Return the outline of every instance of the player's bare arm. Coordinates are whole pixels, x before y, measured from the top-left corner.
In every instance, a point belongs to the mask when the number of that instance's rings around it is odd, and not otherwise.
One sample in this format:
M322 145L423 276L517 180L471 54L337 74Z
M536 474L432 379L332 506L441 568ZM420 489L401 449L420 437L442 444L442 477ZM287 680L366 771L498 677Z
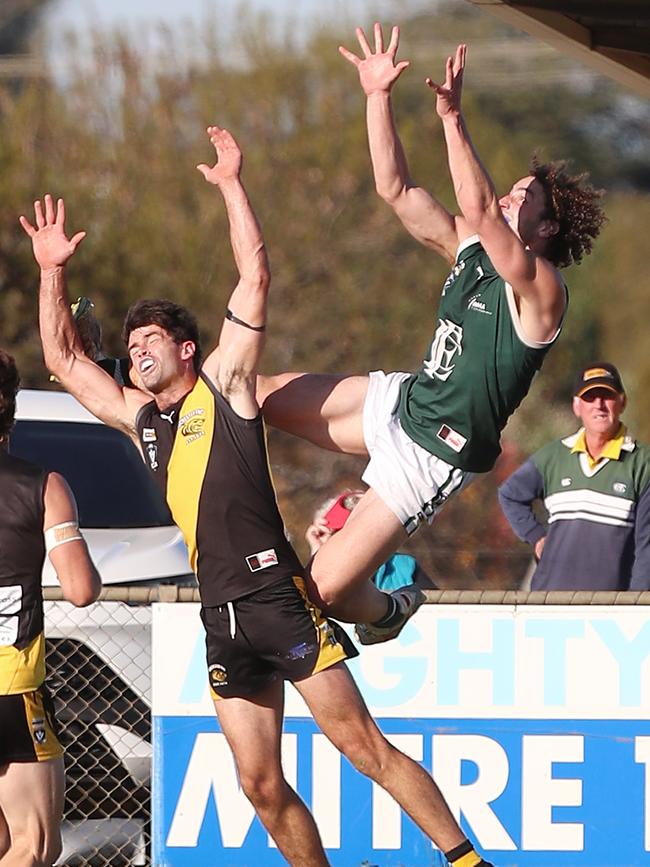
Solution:
M436 110L442 121L448 152L448 159L458 205L471 231L477 233L496 270L513 288L519 305L522 324L528 337L537 341L550 340L554 335L562 318L566 301L564 286L557 269L534 248L543 249L545 237L558 229L552 220L542 221L531 238L520 238L518 227L510 225L504 216L502 203L473 146L461 112L461 97L467 50L465 44L460 44L453 57L447 57L444 83L438 84L428 78L425 83L436 92ZM513 189L512 194L520 195L525 200L535 195L534 185L524 183L519 190Z
M241 181L242 153L234 138L227 130L212 125L207 131L216 153L217 161L213 167L203 164L197 167L208 182L218 186L223 196L229 221L231 246L239 274L239 280L228 302L228 312L223 324L218 346L206 359L203 366L204 373L214 382L238 414L247 418L255 417L259 410L255 397L255 381L260 356L263 349L267 299L270 280L268 260L261 230Z
M358 56L341 45L339 51L343 57L356 67L361 86L367 98L367 124L370 152L377 192L393 209L407 230L421 243L434 249L449 261L454 261L463 227L435 198L411 180L405 154L395 126L391 100L392 87L405 69L410 65L409 61L397 61L396 56L399 45L399 27L392 27L389 45L385 49L381 24L374 23L374 52L361 27L355 29L362 56Z
M101 579L91 558L85 541L80 533L76 503L73 494L64 478L53 471L47 478L44 495L44 530L50 559L67 600L78 606L87 606L97 599L101 590Z
M138 409L151 398L136 389L123 389L104 371L85 355L70 309L66 281L66 265L86 235L82 230L68 238L65 229L65 205L63 199L55 200L47 193L42 204L40 200L34 203L34 225L24 216L19 217L20 224L31 240L35 259L40 268L39 317L41 338L46 366L77 399L91 412L107 424L121 430L136 440L134 420Z

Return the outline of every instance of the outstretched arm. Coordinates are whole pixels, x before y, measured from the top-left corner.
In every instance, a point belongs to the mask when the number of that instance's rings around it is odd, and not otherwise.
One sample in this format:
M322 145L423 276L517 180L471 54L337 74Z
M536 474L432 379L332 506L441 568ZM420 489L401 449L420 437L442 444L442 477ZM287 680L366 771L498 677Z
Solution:
M436 110L442 121L448 153L448 160L458 205L472 233L477 233L495 268L502 278L512 286L517 297L522 323L528 338L537 341L547 341L553 337L560 323L565 307L565 289L558 272L550 262L530 249L505 220L496 191L473 146L461 112L461 92L466 59L466 45L460 44L454 57L447 57L444 84L437 84L428 78L425 83L436 92Z
M261 230L241 181L242 154L235 140L227 130L212 125L207 131L216 152L217 161L213 167L202 164L197 167L208 182L218 186L224 199L229 222L231 246L239 274L239 280L230 298L218 345L204 362L203 371L216 385L237 413L244 418L253 418L260 412L255 397L255 382L258 364L263 349L267 299L270 280L268 260Z
M34 206L35 226L23 216L19 217L20 224L31 239L35 258L40 268L39 321L45 362L46 366L87 409L103 421L135 438L134 419L139 407L150 399L142 393L133 389L131 394L119 387L111 377L85 355L70 309L67 293L65 267L87 233L79 232L68 239L65 232L65 207L63 199L58 199L56 206L48 193L43 204L37 200Z
M421 243L434 249L451 262L455 258L459 241L469 234L463 225L426 191L411 180L405 155L394 122L390 91L400 75L409 65L408 61L395 62L399 41L399 28L393 26L389 46L385 51L380 23L374 26L375 49L374 54L362 29L357 27L356 32L363 57L359 57L344 47L339 47L340 54L357 68L361 85L367 98L367 124L370 152L377 192L393 209L407 230Z

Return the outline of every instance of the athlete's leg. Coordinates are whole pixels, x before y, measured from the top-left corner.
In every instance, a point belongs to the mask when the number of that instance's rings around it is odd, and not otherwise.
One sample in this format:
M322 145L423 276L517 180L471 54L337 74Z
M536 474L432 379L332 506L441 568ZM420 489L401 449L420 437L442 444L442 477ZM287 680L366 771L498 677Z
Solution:
M309 441L325 449L360 455L367 454L363 433L363 407L368 385L368 377L301 373L285 373L274 376L257 376L257 398L268 424Z
M284 684L279 678L263 691L250 698L224 698L214 702L220 725L232 750L243 790L287 861L296 867L328 867L329 863L324 852L318 831L310 812L284 779L280 759L280 745L284 700Z
M1 803L0 805L0 866L3 862L3 858L7 853L9 849L11 841L9 829L2 810ZM0 776L4 771L6 766L0 766Z
M50 867L61 853L61 839L60 830L64 799L64 767L62 757L39 762L13 762L0 769L0 810L10 838L10 845L7 853L0 860L1 867Z
M293 684L306 702L316 722L327 737L350 761L357 769L376 782L389 793L420 828L446 854L459 846L466 838L452 814L443 796L431 776L417 763L390 745L373 720L353 679L344 663L339 664Z
M309 567L307 578L310 598L328 615L349 622L374 622L383 618L389 609L388 595L378 590L369 579L376 570L408 537L401 522L371 488L364 495L352 512L344 527L328 539L316 553Z

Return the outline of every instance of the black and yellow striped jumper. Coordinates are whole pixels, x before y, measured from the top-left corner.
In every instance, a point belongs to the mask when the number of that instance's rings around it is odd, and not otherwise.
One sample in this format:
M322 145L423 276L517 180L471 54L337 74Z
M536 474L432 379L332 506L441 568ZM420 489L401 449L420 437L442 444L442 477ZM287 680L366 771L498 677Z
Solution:
M45 686L45 641L43 631L43 608L41 577L45 553L43 528L44 514L44 491L47 474L43 469L8 454L0 448L0 607L0 765L12 762L42 761L62 756L62 748L56 736L52 705Z
M174 520L182 531L199 584L203 620L207 633L208 665L212 687L220 696L247 694L261 688L272 666L276 675L292 680L307 676L357 653L338 625L328 623L306 597L301 564L289 541L278 508L268 460L265 430L261 412L254 420L240 417L208 379L202 373L187 396L161 411L153 400L139 411L136 424L145 461L170 507Z

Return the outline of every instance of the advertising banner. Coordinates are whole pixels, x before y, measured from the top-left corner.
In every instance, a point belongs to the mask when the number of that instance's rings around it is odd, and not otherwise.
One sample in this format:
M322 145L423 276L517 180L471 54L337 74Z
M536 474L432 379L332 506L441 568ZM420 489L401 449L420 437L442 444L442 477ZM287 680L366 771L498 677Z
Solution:
M498 867L629 867L650 863L650 620L643 606L424 606L395 641L364 649L349 665L371 712L390 741L432 772L453 811L481 853ZM278 867L285 863L240 790L232 756L217 724L207 684L203 633L197 605L155 605L153 659L154 768L153 799L154 864L166 867ZM282 751L286 777L314 813L332 867L422 867L447 862L387 794L352 768L317 729L297 692L288 685Z

